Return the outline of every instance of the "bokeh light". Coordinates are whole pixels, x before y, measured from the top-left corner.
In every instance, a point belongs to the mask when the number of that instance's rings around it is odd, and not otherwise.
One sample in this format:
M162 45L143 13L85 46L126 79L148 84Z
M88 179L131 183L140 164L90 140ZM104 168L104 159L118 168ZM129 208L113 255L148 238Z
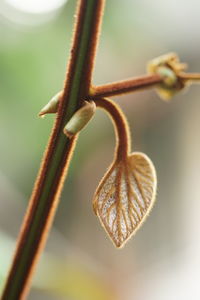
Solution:
M45 24L55 17L56 17L58 13L68 0L52 0L48 1L42 0L27 0L29 1L23 0L2 0L0 3L0 14L7 22L28 27Z
M35 14L48 13L59 8L66 3L66 0L47 0L49 1L43 0L6 0L7 3L17 9L25 13L33 13Z

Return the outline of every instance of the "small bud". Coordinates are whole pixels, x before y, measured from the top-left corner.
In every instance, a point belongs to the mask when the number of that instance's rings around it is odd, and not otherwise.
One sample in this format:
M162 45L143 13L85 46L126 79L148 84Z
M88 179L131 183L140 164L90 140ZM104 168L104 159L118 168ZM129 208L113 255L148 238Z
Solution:
M94 101L84 101L84 106L77 110L71 118L66 125L63 130L64 134L69 138L73 137L76 134L83 129L92 118L94 114L96 109L96 105Z
M167 100L171 99L174 95L175 94L183 89L187 86L187 82L179 77L180 74L186 69L187 65L179 61L179 57L174 53L170 53L165 55L164 55L154 59L150 61L147 67L148 72L151 74L160 74L163 79L162 83L158 85L157 90L157 91L159 95L163 100Z
M162 76L164 85L165 85L170 88L170 87L174 87L174 86L177 82L177 77L173 70L167 67L163 67L165 66L162 67L158 67L157 72L158 74Z
M38 115L41 117L42 117L47 114L52 113L56 113L58 109L58 106L60 98L62 94L62 92L58 92L42 109L39 113Z

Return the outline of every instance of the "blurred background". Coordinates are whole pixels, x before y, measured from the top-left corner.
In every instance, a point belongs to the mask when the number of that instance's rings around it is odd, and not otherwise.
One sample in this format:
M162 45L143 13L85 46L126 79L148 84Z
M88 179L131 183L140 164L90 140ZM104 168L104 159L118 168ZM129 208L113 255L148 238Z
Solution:
M154 90L137 93L115 98L128 117L133 137L133 150L145 152L155 164L158 175L158 189L157 200L152 212L143 226L122 250L115 249L92 210L92 198L99 181L112 160L115 140L112 126L107 116L102 111L98 111L94 119L80 135L51 234L35 275L33 285L28 300L155 300L200 299L200 288L199 284L200 272L200 191L199 187L200 177L200 86L194 85L185 93L179 93L169 104L160 100ZM39 111L55 93L62 89L70 46L76 1L56 0L0 0L0 7L0 195L0 290L2 288L11 260L20 226L54 119L51 115L43 119L36 117ZM196 0L170 0L166 1L154 0L107 0L93 80L94 84L101 84L145 73L147 62L153 58L171 51L177 52L183 62L187 62L189 66L188 71L200 71L200 20L199 16L200 2Z

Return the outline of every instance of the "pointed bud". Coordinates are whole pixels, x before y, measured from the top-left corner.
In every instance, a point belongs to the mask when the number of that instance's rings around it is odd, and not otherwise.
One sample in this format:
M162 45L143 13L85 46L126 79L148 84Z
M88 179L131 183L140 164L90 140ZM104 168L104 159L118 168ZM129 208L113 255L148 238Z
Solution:
M83 129L92 118L94 114L96 109L96 105L94 101L85 101L84 104L85 105L78 110L77 110L66 125L64 129L63 130L64 134L69 138L73 137L76 134Z
M42 117L47 114L52 113L56 113L58 108L59 101L62 94L62 90L61 92L59 92L45 105L39 113L38 115L41 117Z

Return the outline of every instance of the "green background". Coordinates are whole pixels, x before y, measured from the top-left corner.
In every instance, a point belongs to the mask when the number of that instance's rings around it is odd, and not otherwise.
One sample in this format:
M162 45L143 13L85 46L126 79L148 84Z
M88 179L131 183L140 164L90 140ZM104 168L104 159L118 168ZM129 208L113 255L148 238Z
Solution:
M199 279L200 271L199 197L200 165L200 117L200 86L194 85L185 93L179 93L169 104L160 100L154 90L114 98L126 114L130 125L133 139L132 150L145 152L155 164L158 176L158 192L155 207L144 225L122 250L115 249L92 211L92 198L99 181L112 161L115 140L112 126L105 113L98 111L94 119L80 135L53 227L45 250L34 277L34 286L28 298L32 300L135 300L200 299ZM76 1L70 0L58 10L44 14L29 14L13 9L6 1L2 0L0 4L0 204L0 286L2 286L13 254L16 239L53 122L54 116L50 115L43 119L38 118L37 114L53 95L62 89L70 47ZM97 85L146 73L146 63L153 58L172 51L177 52L183 62L187 62L189 66L188 70L194 72L200 71L200 43L199 36L200 22L198 14L200 7L199 2L194 0L161 1L155 0L115 0L107 0L105 12L93 79L93 83Z

